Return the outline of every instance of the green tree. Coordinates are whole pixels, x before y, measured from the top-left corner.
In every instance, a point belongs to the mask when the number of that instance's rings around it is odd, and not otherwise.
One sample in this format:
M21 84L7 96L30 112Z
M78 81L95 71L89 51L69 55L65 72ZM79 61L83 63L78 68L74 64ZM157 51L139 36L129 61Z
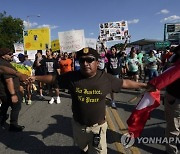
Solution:
M122 50L123 47L124 49L124 43L119 43L114 45L114 47L115 45L118 50ZM127 44L126 47L129 47L129 44Z
M10 16L7 16L5 11L2 13L0 13L0 48L5 47L5 48L9 48L13 50L14 48L13 44L15 43L22 42L23 40L23 28L24 30L23 21L19 18L13 18L13 17L9 15Z

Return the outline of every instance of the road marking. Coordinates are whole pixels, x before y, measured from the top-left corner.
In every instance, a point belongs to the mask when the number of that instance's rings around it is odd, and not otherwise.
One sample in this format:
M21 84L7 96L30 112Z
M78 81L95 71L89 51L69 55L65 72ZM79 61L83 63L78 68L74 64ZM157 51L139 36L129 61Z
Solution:
M121 134L124 134L128 132L127 129L121 119L116 109L114 109L110 107L108 107L112 113L113 116L119 128ZM133 146L129 148L132 154L140 154L140 152L138 148ZM120 144L121 146L123 145L121 144ZM111 121L112 123L112 120ZM115 127L114 128L115 130ZM119 144L118 145L119 147Z
M119 140L118 136L116 135L111 136L113 137L113 139L117 142L114 142L116 148L118 152L118 153L123 154L125 154L126 153L122 144L116 141ZM114 124L113 123L109 113L108 109L106 109L106 117L109 129L115 132L117 132Z

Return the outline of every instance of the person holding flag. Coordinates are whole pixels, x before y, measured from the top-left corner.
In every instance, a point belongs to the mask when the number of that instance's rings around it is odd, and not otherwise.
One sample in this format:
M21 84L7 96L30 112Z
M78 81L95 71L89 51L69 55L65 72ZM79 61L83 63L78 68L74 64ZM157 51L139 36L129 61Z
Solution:
M170 67L160 75L159 76L154 78L148 82L148 84L152 92L146 92L127 121L128 126L128 130L130 134L133 134L133 137L139 137L144 127L147 120L149 119L151 111L160 105L160 90L166 87L165 99L165 118L167 123L166 127L165 136L168 138L174 138L174 142L175 141L177 141L175 138L179 138L180 134L180 97L179 93L180 83L180 45L179 45L173 49L174 54L172 58L170 58L171 60L172 66ZM166 144L166 152L169 153L177 154L178 153L178 149L177 144L179 143L172 142Z
M164 100L165 102L164 107L165 105L165 118L167 123L166 127L165 136L169 138L179 138L180 136L180 95L179 91L180 85L180 45L179 45L173 49L174 54L173 58L169 58L171 59L172 66L167 69L163 74L153 80L152 79L149 83L154 86L159 90L166 87L166 91ZM178 150L177 143L172 142L167 144L166 145L166 151L167 153L176 154L178 153Z

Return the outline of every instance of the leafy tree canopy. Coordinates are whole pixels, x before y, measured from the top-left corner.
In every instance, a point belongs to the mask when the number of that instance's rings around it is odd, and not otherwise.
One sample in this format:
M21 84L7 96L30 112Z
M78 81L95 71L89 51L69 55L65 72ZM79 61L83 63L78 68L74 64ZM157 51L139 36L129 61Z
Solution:
M124 47L124 43L120 43L113 45L116 46L117 49L120 50ZM129 47L129 45L128 43L126 47Z
M0 13L0 48L4 47L13 50L14 48L13 44L15 43L22 42L23 40L23 28L24 30L23 21L19 18L13 18L13 17L9 15L8 17L5 11L2 13Z

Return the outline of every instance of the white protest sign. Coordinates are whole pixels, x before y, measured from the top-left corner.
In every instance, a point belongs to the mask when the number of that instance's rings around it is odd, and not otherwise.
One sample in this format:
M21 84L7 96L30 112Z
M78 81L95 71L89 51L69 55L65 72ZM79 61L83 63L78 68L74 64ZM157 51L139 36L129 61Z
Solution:
M96 51L96 47L97 41L98 40L90 38L86 38L85 40L86 42L84 43L86 43L85 47L89 47L95 49Z
M16 53L20 53L24 54L24 48L23 43L14 43L15 54Z
M85 43L84 30L73 30L69 31L61 32L58 33L59 39L61 46L61 50L62 52L66 52L70 53L71 52L75 52L85 47Z
M35 60L35 55L37 52L37 50L29 50L27 51L28 59L29 59L33 61Z
M32 60L33 62L35 60L35 56L37 52L37 50L27 50L28 59ZM46 50L42 50L42 55L46 55Z

